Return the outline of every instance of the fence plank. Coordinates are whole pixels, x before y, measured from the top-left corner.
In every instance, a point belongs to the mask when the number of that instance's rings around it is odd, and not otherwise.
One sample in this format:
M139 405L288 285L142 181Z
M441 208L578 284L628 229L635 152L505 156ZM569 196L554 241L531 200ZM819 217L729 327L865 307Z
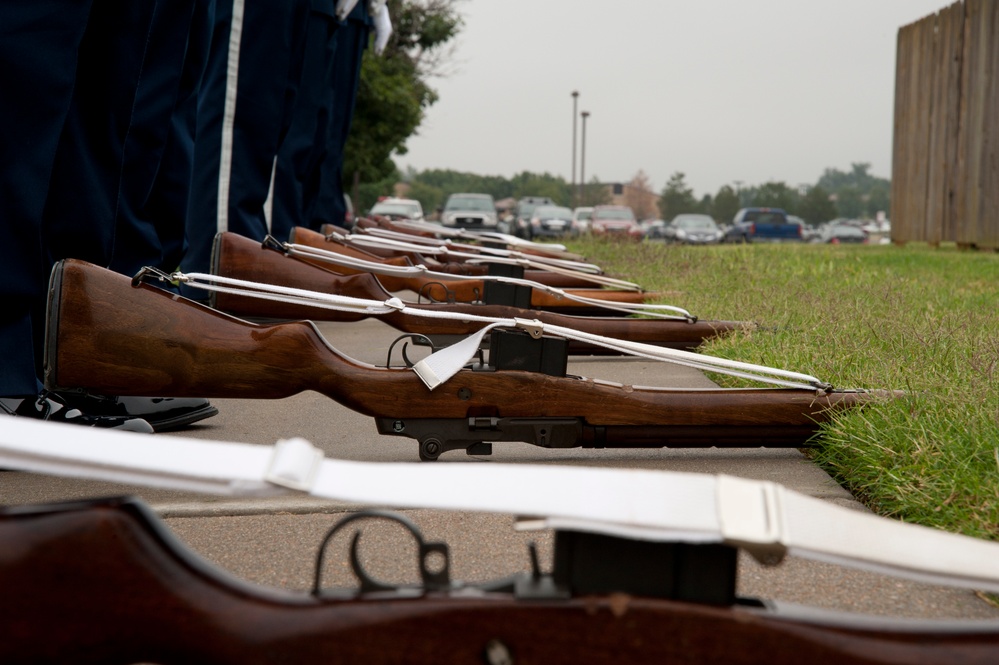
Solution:
M999 65L999 3L994 0L964 0L898 30L892 180L893 242L925 241L934 244L952 240L962 246L999 249Z

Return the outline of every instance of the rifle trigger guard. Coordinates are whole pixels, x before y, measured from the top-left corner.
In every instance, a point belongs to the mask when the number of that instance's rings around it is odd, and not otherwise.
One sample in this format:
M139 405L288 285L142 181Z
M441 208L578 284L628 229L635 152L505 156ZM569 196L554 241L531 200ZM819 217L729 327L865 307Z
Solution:
M391 359L393 350L398 343L403 340L410 339L417 345L429 347L433 353L439 349L434 345L432 340L425 335L416 333L409 333L396 338L389 347L386 360L386 369L391 367ZM411 368L416 364L409 359L406 350L409 344L404 344L401 353L406 367Z
M448 547L444 542L426 542L416 524L401 514L382 510L365 510L343 518L332 527L323 539L317 556L312 595L319 598L321 591L321 577L325 553L329 542L334 535L351 523L363 519L383 519L399 524L409 531L418 544L418 566L420 571L422 592L451 589L450 572L450 561ZM351 539L350 552L351 570L360 583L359 592L364 593L384 591L400 591L408 587L388 584L378 580L367 573L360 561L359 553L359 540L362 532L358 529ZM431 565L431 558L437 554L441 560L440 565Z
M423 304L423 297L427 298L428 303L432 304L443 303L456 303L456 298L455 293L446 287L442 282L426 282L421 288L418 294L418 304ZM433 297L433 286L438 286L444 289L445 295L445 300L440 300Z

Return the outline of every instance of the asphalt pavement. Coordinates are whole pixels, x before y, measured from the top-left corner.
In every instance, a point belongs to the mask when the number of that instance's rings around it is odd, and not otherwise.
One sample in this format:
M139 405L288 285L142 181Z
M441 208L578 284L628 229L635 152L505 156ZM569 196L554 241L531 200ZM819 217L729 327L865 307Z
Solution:
M269 499L236 499L13 472L0 473L0 502L15 505L124 494L137 495L147 502L194 551L237 576L260 584L299 590L311 587L315 557L322 537L335 521L358 506L304 497ZM740 560L739 594L802 603L824 608L905 617L999 618L999 610L972 592L915 583L791 557L776 567L763 567L746 555ZM550 450L519 443L497 444L491 457L470 457L459 451L446 452L435 464L553 464L719 473L777 482L799 492L859 510L866 510L797 449L732 449ZM213 400L221 414L176 434L188 437L265 444L293 436L304 437L323 449L327 457L351 460L420 463L414 440L378 435L373 421L317 394L305 393L283 400ZM538 543L543 568L548 566L552 538L549 532L524 533L513 530L513 516L422 510L405 510L429 539L446 541L451 547L452 577L467 581L483 581L528 569L527 541ZM697 370L637 359L570 358L570 373L636 385L711 387L715 385ZM416 581L416 555L411 542L395 527L373 523L362 528L366 564L380 577L396 581ZM320 328L332 346L351 357L374 364L385 364L388 347L399 333L375 320L349 324L321 323ZM352 586L343 542L333 547L323 584Z

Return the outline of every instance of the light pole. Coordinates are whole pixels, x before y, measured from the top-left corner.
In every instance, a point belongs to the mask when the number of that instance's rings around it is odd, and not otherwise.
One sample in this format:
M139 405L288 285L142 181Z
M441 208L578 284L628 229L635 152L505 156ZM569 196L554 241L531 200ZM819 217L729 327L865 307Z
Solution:
M575 204L578 205L578 198L576 188L576 172L577 118L577 104L579 92L574 90L571 94L573 101L573 117L572 150L572 175L571 173L572 187L571 192L576 199Z
M579 187L579 202L582 203L582 192L585 182L585 165L586 143L586 127L587 119L590 114L588 111L581 111L582 123L581 146L580 182Z

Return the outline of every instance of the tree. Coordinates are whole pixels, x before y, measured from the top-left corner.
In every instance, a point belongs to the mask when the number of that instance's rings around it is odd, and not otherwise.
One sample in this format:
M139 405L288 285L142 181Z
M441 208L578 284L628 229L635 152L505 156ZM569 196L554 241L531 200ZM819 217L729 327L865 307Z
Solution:
M839 217L874 217L878 211L889 212L891 182L887 179L869 174L870 163L852 163L850 172L846 172L831 168L825 169L817 184L835 196Z
M868 191L867 208L867 212L868 216L873 218L880 210L890 216L890 184L878 182Z
M608 187L600 182L598 176L593 176L590 181L581 187L581 193L579 206L593 206L610 204L612 200L611 194Z
M638 219L649 219L657 216L658 211L655 204L655 195L648 177L644 170L640 169L627 184L624 190L624 204L631 207Z
M753 198L753 206L780 208L790 212L796 209L799 198L797 191L789 187L783 182L771 181L764 184L757 188Z
M865 206L862 193L858 187L850 185L842 187L835 193L837 210L840 217L857 218L862 216Z
M458 34L462 24L456 9L457 0L388 0L393 23L393 33L383 54L379 57L370 51L364 54L353 120L344 155L344 176L351 179L356 172L363 182L374 183L387 177L396 169L391 154L406 154L406 140L414 134L424 117L425 110L437 100L437 93L428 84L429 77L442 75L451 40Z
M548 173L538 174L524 171L514 176L511 181L512 190L508 195L518 199L523 197L530 196L548 197L560 205L569 205L571 198L571 185L562 178Z
M697 212L697 203L692 190L685 182L685 173L677 171L673 173L663 190L660 197L659 210L662 218L668 220L682 213Z
M829 192L818 184L809 188L801 199L797 212L808 224L817 225L837 217L837 208L830 196Z
M445 195L441 189L422 182L417 181L411 183L407 196L420 202L426 215L430 215L440 207L442 207L445 201Z
M733 219L738 211L742 206L738 195L734 189L728 185L724 185L718 191L714 198L710 213L715 220L722 223L730 223Z

